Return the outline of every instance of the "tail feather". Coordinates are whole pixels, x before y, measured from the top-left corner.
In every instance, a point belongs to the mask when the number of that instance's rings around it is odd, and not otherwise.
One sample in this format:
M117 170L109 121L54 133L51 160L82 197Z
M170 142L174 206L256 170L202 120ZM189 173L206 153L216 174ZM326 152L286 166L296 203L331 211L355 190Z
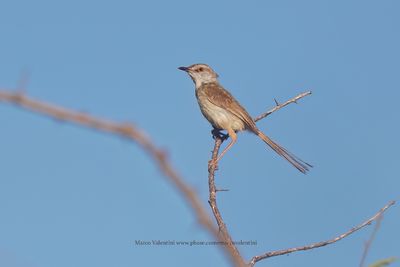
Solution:
M309 169L309 168L313 167L313 166L302 160L281 146L276 143L263 133L259 131L255 133L267 144L278 154L283 157L296 168L301 172L305 174Z

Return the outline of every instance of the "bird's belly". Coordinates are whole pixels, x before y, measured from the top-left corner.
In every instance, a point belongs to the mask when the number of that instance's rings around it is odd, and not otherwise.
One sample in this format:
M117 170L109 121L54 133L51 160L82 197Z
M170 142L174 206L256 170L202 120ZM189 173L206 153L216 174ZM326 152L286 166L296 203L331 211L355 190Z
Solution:
M233 114L226 110L213 104L207 99L202 99L202 101L198 101L202 113L207 120L211 123L214 128L226 130L231 129L235 131L241 131L245 129L245 125L242 120Z

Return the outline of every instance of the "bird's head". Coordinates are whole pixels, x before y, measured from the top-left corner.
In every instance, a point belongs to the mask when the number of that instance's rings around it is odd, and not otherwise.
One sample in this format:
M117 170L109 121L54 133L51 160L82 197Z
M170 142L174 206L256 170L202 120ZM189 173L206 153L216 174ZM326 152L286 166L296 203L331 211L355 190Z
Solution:
M198 87L202 84L204 83L217 82L218 74L210 67L206 64L193 64L193 65L186 67L180 67L177 69L187 72L192 79L196 85L196 87Z

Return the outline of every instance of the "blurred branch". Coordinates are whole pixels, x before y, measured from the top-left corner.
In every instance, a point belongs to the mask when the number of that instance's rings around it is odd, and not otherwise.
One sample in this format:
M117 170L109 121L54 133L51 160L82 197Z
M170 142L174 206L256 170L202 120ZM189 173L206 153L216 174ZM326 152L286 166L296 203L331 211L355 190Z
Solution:
M124 137L137 143L154 161L166 178L174 185L187 201L190 205L197 217L198 222L212 235L221 242L226 241L219 234L218 230L214 225L211 219L194 191L184 182L182 178L170 163L164 151L154 145L147 135L132 124L128 123L118 123L104 119L95 117L83 112L79 112L54 105L30 98L22 92L13 92L4 90L0 90L0 102L5 102L14 104L33 112L42 114L52 118L86 127ZM238 261L227 246L221 246L225 251L235 265Z
M295 252L313 249L328 245L336 242L348 236L357 231L381 217L382 214L390 207L395 204L395 201L391 201L381 209L372 217L361 224L338 236L330 240L320 242L311 244L306 246L291 248L288 249L269 252L258 256L253 257L249 265L254 266L256 262L268 258L287 254Z
M398 258L392 257L391 258L387 258L387 259L380 260L368 266L371 267L384 267L388 266L392 263L398 260L396 259Z

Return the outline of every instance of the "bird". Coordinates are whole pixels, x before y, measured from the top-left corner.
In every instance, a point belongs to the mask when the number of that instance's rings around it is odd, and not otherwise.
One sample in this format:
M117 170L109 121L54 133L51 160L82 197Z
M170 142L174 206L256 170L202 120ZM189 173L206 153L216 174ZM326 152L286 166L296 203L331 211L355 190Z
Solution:
M207 119L214 129L218 131L222 130L226 130L231 140L224 150L220 154L216 160L215 165L237 141L237 132L248 131L255 134L260 138L279 155L286 159L290 163L298 170L305 174L312 166L299 158L275 142L256 127L255 122L243 106L234 98L232 94L221 85L218 80L219 75L207 64L200 63L191 65L187 67L179 67L178 69L188 73L195 85L195 94L202 114Z

